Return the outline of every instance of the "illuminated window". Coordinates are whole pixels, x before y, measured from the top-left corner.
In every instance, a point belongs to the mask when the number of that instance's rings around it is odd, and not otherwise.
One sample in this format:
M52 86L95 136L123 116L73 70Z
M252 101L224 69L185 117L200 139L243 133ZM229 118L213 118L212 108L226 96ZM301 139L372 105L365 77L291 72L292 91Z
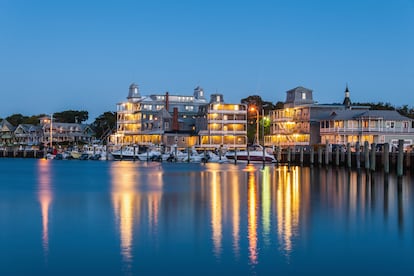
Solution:
M306 93L304 92L302 92L302 99L305 100L306 98Z

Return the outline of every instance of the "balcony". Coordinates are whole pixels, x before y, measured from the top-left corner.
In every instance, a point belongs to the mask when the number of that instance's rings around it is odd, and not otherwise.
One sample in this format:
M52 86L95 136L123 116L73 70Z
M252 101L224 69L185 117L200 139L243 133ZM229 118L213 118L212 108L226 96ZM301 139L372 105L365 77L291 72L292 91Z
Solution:
M394 128L374 127L362 127L353 128L335 127L333 128L320 128L320 133L372 133L414 133L414 129L412 128Z

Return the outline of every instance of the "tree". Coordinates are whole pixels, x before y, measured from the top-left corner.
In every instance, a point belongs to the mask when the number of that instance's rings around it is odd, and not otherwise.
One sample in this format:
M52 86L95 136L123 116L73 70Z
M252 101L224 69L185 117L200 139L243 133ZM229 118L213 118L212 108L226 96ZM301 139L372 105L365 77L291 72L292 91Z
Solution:
M88 111L84 111L66 110L68 111L58 112L54 113L53 116L56 121L64 123L81 123L87 120L88 120Z
M6 120L11 124L16 127L20 124L24 123L24 120L27 119L27 116L23 116L22 114L14 114L6 118Z
M253 95L241 100L241 104L246 104L248 108L248 120L247 135L249 143L253 143L255 139L257 127L257 122L261 120L262 116L262 109L264 112L264 116L268 116L271 110L276 109L272 102L262 100L261 96L257 95ZM264 124L264 132L269 134L270 125ZM262 137L262 130L259 126L259 137ZM251 108L253 108L258 111L258 113L254 112L250 112ZM259 118L257 118L257 113L258 115Z
M105 136L109 135L110 134L115 130L116 124L116 113L114 112L107 111L102 114L95 119L95 120L91 125L96 134L96 137L101 140L105 138Z

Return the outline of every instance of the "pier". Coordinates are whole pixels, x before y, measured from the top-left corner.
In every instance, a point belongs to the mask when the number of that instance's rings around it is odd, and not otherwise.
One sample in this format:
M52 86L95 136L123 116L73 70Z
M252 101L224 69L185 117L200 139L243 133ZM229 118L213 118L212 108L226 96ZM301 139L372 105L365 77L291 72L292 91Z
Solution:
M336 147L335 149L331 149L328 145L318 146L315 150L315 147L308 148L299 146L289 148L281 150L279 149L275 151L275 156L278 164L287 165L312 166L330 166L351 168L358 169L362 169L373 172L381 170L387 174L391 172L396 172L397 176L402 176L406 170L410 170L412 162L414 161L414 152L408 151L404 151L402 140L399 140L398 149L394 151L389 151L389 144L386 143L379 149L375 143L369 145L367 141L361 147L358 142L353 149L349 144L343 148Z

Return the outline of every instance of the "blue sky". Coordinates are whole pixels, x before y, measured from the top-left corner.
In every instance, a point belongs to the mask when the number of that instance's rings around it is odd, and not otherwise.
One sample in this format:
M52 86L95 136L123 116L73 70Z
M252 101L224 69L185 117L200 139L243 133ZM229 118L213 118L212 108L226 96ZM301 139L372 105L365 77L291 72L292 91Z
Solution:
M239 102L241 98L257 94L265 100L275 102L285 100L286 91L297 86L303 86L314 90L314 99L321 103L342 102L346 83L348 83L353 101L364 102L388 102L397 106L407 104L414 107L414 0L365 1L361 0L331 1L326 0L244 1L185 1L181 0L167 1L40 1L0 0L0 93L1 97L0 118L16 113L31 115L56 112L71 109L89 111L91 121L104 111L116 111L116 102L125 101L130 83L137 82L143 95L154 93L191 94L198 84L208 93L223 93L226 102Z

